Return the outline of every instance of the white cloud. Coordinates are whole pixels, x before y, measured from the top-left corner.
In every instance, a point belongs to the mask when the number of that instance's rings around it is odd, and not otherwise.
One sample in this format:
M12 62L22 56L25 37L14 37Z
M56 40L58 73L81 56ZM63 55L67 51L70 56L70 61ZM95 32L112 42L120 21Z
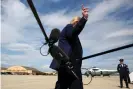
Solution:
M44 24L50 28L60 27L64 26L69 23L70 23L71 17L65 15L65 12L67 11L63 10L62 11L52 12L52 13L41 16L41 19Z
M30 61L39 60L43 60L43 59L47 60L51 60L52 59L50 55L48 56L43 57L39 52L39 49L34 49L36 48L32 45L21 43L15 43L17 44L13 43L15 44L10 44L6 46L7 49L11 51L13 51L17 53L18 52L24 52L22 54L12 55L13 54L8 54L8 57L14 60L32 60ZM47 51L48 50L42 49L45 50L44 53L47 53Z
M98 4L95 8L90 11L90 13L88 23L91 23L105 19L108 14L116 10L117 8L118 10L121 6L126 5L130 5L131 4L131 0L104 0L104 1Z
M10 50L15 51L17 51L28 50L26 51L30 50L28 51L35 49L33 47L28 44L21 43L17 43L15 44L10 44L7 46L6 47Z
M20 3L20 1L18 0L10 1L12 0L3 0L2 3L2 23L1 21L2 25L1 23L2 27L2 43L9 43L14 42L21 41L25 39L24 35L22 34L24 30L24 27L28 26L28 24L32 24L36 21L34 21L31 13L26 7L24 4Z
M1 42L3 43L16 42L14 41L19 40L23 37L22 36L17 30L17 28L13 28L15 27L9 25L2 22L1 26L2 24L2 31L1 32L2 38Z
M108 37L104 37L108 39L109 38L115 37L128 36L133 36L133 29L128 29L126 30L127 29L119 31L118 31L111 33L108 35L106 36Z
M2 53L2 57L1 61L2 59L2 64L11 65L19 65L30 66L34 67L38 65L39 65L40 62L41 63L43 63L41 64L40 65L41 66L44 62L44 64L46 63L50 64L50 63L52 59L52 57L50 55L46 56L42 56L39 51L39 49L34 49L37 48L32 45L21 43L14 43L12 44L6 45L5 48L9 50L8 52L10 53ZM47 53L46 50L44 49L42 50L45 50L45 52L42 53ZM11 53L12 52L14 53Z
M98 24L88 25L83 31L80 36L81 40L81 44L83 45L83 48L88 49L86 50L91 51L91 53L101 52L102 51L110 49L121 46L128 44L133 42L133 38L131 34L132 34L131 31L132 33L132 29L129 30L129 32L127 32L127 28L128 29L130 28L126 27L123 29L123 25L120 23L115 22L115 21L110 20L108 21L103 21ZM111 37L115 35L118 35L114 37Z

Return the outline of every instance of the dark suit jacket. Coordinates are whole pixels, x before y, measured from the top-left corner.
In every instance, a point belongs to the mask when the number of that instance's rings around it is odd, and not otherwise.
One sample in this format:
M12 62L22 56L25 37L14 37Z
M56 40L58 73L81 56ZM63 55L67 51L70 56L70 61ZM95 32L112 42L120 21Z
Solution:
M82 47L78 36L83 29L87 20L83 17L82 17L75 27L71 26L73 25L71 24L66 25L66 26L62 31L60 35L59 40L58 46L68 55L71 61L74 66L74 67L79 69L81 67L82 61L78 61L77 63L76 59L82 58L83 50L82 52ZM53 60L50 66L50 68L57 70L60 69L58 68L64 65L64 63L61 63L60 65L55 61L57 60Z
M123 64L123 68L121 64L118 64L117 68L117 72L118 71L120 75L127 75L129 71L129 70L126 64Z

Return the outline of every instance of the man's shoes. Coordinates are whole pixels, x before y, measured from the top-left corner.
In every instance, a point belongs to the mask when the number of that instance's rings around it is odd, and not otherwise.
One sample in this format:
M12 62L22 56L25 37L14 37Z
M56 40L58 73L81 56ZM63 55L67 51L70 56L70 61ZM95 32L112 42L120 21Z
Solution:
M130 87L125 87L128 88Z
M120 88L123 88L123 86L120 86Z

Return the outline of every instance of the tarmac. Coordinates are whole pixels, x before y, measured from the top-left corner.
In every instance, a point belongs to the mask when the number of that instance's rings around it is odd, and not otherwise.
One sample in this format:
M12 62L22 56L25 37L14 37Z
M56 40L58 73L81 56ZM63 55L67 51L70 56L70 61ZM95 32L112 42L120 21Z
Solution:
M57 80L57 76L52 76L36 75L1 75L1 89L54 89L56 80ZM108 76L103 77L99 76L100 77L94 77L92 81L89 85L84 85L84 89L121 89L119 86L119 77L117 76L112 76L108 77ZM133 89L133 84L129 84L130 89ZM121 88L124 89L128 89L125 86L125 82L123 81L124 88Z

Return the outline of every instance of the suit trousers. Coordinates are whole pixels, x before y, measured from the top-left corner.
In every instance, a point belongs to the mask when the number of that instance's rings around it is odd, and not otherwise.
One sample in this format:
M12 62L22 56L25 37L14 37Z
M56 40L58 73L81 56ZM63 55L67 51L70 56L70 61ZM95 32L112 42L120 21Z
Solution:
M83 89L82 76L82 74L77 74L80 79L76 79L70 72L68 72L66 68L60 68L58 71L58 79L56 83L55 89Z
M127 75L125 74L120 74L120 86L123 87L123 78L124 80L127 88L128 86Z

